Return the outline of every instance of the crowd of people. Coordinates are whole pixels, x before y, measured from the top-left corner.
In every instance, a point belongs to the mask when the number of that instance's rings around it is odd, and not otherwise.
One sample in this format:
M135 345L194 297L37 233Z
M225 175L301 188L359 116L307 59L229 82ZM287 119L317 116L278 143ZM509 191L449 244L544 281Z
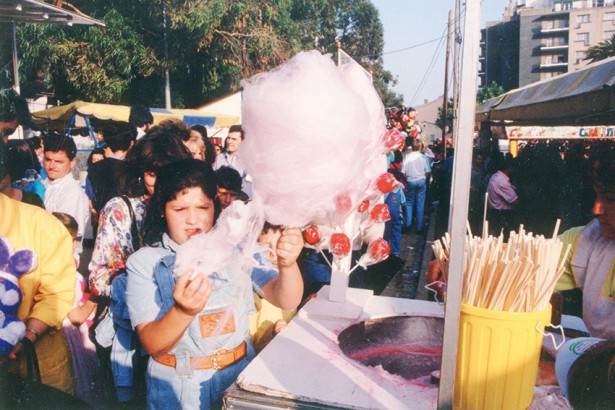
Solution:
M129 125L121 130L116 126L100 129L104 148L93 150L88 161L88 176L84 190L73 176L77 149L72 138L52 132L25 140L7 140L19 124L27 124L27 110L18 117L19 96L11 94L2 100L0 159L1 236L10 244L7 249L30 249L35 256L32 271L18 283L23 296L17 315L26 327L10 339L14 346L0 361L3 394L8 373L26 374L25 359L19 339L24 336L35 345L43 383L75 396L91 406L140 408L180 407L209 408L219 406L224 391L248 363L294 315L304 292L297 260L304 243L299 229L266 224L258 240L263 251L253 257L263 267L252 272L253 292L236 301L228 285L237 279L222 270L214 279L187 273L178 279L172 269L176 248L196 234L209 232L223 210L237 200L246 201L250 196L250 178L241 168L238 152L245 134L239 125L230 128L224 151L219 154L207 136L207 128L198 125L191 128L179 121L166 121L152 127L152 114L141 106L133 108ZM92 223L95 232L91 259L81 262L85 228ZM221 305L233 306L230 319L220 332L216 325L227 312ZM180 360L190 355L189 364ZM79 273L78 266L88 267Z
M176 250L193 236L211 231L221 214L236 201L248 201L252 194L252 180L241 164L241 144L246 137L240 125L230 127L224 148L210 143L205 126L190 127L179 121L166 121L154 126L151 114L145 107L134 107L126 129L102 128L104 148L91 151L85 190L73 176L77 152L73 139L53 132L26 140L7 140L17 126L29 122L18 95L2 95L0 158L0 233L15 250L32 249L38 262L18 283L23 297L16 316L25 324L22 335L36 346L43 382L97 407L121 405L131 408L218 407L224 391L261 348L285 327L303 301L332 279L326 252L304 243L300 229L265 224L258 239L264 250L254 255L255 265L250 278L254 291L237 296L228 292L236 278L224 270L208 277L190 272L174 272ZM576 247L558 290L584 288L584 318L593 337L612 338L613 286L613 267L612 242L615 228L612 193L614 161L600 155L613 152L613 147L600 144L591 147L535 142L523 146L516 157L476 149L473 156L468 223L476 233L482 229L486 192L490 233L508 232L522 222L531 232L549 234L559 217L563 229L588 225L583 229L565 231L565 240ZM405 135L405 145L388 156L388 170L398 181L397 187L383 197L392 218L384 224L375 224L352 241L352 258L356 264L366 243L381 235L390 243L392 255L400 256L402 233L425 232L426 207L434 201L449 206L454 149L426 143L414 109L401 107L388 115L389 127ZM25 373L25 360L16 337L13 349L0 362L0 372ZM85 231L90 224L94 232L91 260L82 261ZM350 277L350 286L364 287L363 269L356 269ZM595 243L607 250L593 257Z

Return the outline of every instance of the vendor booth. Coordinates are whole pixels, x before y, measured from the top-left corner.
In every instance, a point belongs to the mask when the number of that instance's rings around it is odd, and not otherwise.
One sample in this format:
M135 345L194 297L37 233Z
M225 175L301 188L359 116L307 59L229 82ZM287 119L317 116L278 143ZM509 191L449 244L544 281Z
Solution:
M65 130L69 133L75 127L87 127L95 147L99 145L90 124L90 119L95 118L99 120L109 120L127 122L130 114L130 106L75 101L73 103L36 112L32 114L32 121L41 128ZM194 109L174 109L152 108L150 110L154 119L154 125L164 120L174 119L183 121L191 126L199 124L208 127L228 127L239 123L239 118L235 116L216 114Z

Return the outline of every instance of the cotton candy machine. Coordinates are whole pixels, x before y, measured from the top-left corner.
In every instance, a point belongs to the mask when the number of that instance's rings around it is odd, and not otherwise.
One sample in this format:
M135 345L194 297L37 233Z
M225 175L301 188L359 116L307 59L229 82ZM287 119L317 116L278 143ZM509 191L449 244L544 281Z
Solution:
M348 357L365 365L375 367L380 366L389 373L401 376L408 380L413 380L440 369L444 323L442 318L418 316L395 316L364 321L349 327L342 331L338 337L340 350Z
M310 301L293 320L287 329L277 336L240 375L235 386L226 392L226 408L278 408L283 407L377 409L435 409L437 400L438 386L430 383L430 373L440 367L443 329L443 308L432 302L375 296L370 291L348 288L346 303L332 302L328 299L330 289L327 285L319 292L318 297Z

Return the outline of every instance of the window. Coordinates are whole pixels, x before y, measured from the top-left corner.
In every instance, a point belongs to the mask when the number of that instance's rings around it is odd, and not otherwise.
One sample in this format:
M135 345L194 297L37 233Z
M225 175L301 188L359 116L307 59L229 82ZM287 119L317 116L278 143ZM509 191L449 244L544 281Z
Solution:
M615 21L615 12L606 12L604 15L604 20L606 21L610 20L611 21Z
M583 23L589 23L590 21L590 15L588 14L584 14L582 15L578 15L577 18L577 25L579 25Z
M589 33L577 33L576 37L576 41L581 42L582 42L587 46L589 46Z
M575 64L581 64L584 59L585 61L586 55L586 51L577 51L576 54Z
M615 35L615 31L605 31L603 34L603 41L605 41L609 40Z

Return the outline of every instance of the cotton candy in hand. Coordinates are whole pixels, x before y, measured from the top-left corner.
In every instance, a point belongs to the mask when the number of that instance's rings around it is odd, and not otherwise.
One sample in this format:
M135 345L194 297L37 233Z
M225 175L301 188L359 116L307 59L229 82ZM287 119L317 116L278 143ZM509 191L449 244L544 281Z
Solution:
M385 131L384 107L377 93L361 68L353 63L337 67L329 55L323 55L316 51L299 53L275 70L257 75L242 83L242 125L245 131L245 139L241 146L240 155L243 165L253 181L253 197L262 203L267 221L273 224L303 227L311 224L340 225L348 214L361 200L374 179L387 169L382 149L382 137ZM340 207L337 199L340 194L348 196L350 207Z

